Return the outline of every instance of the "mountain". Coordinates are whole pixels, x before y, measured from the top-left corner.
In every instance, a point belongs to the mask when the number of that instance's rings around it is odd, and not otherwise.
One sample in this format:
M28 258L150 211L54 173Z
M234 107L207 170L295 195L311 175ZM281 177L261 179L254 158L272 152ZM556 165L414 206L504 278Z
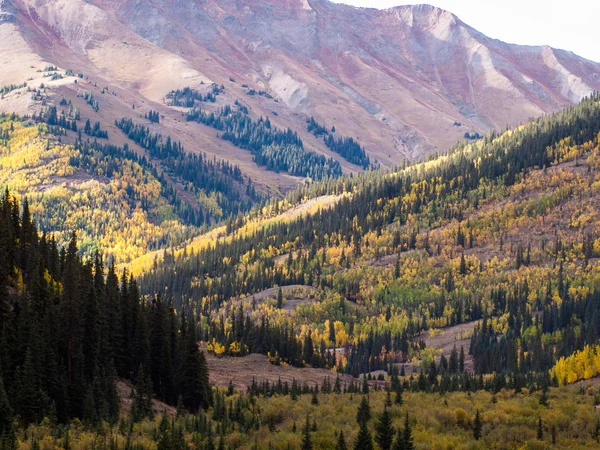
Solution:
M334 125L341 135L357 138L373 161L389 167L405 158L414 159L433 151L444 151L465 135L503 129L575 103L600 86L600 65L559 49L512 45L488 38L446 11L426 5L404 6L383 10L356 8L323 0L206 1L64 0L2 0L2 30L4 48L0 50L3 67L0 84L21 83L35 75L42 61L64 69L70 68L118 94L117 99L109 99L111 119L142 103L167 115L164 125L176 137L241 166L244 170L269 185L286 188L298 181L269 174L253 165L249 155L215 139L213 131L179 124L173 110L165 106L165 95L173 89L198 86L200 82L223 84L227 90L218 103L232 103L237 97L249 105L253 115L269 116L274 123L297 130L308 146L339 160L347 171L358 170L307 133L304 121L311 116L330 129ZM73 96L74 85L56 86L56 95ZM26 101L14 103L22 114ZM249 90L265 94L247 96Z
M127 261L153 250L176 244L202 229L246 210L267 197L280 197L308 178L315 180L359 172L370 167L390 167L408 159L422 159L427 153L444 151L461 139L477 140L491 128L497 130L578 102L581 97L600 87L600 65L550 47L521 47L489 39L446 11L424 5L379 10L355 8L322 0L248 1L2 0L0 4L0 111L35 119L24 126L45 121L48 127L44 136L22 131L19 142L8 142L0 157L0 180L21 196L28 195L37 221L66 245L73 229L82 232L81 248L89 255L98 247L104 255ZM44 204L63 202L62 215L47 217ZM73 196L86 214L77 214L64 203ZM11 145L23 155L35 148L33 160L11 156ZM142 244L133 229L146 229L150 239ZM44 139L62 151L43 154ZM44 177L31 177L32 164L43 168ZM124 165L137 168L130 174L111 170ZM94 202L98 187L103 187L103 201ZM80 156L93 147L95 161ZM122 214L134 219L119 220L116 237L114 223ZM22 140L26 134L33 140L31 146ZM134 188L145 185L143 196Z

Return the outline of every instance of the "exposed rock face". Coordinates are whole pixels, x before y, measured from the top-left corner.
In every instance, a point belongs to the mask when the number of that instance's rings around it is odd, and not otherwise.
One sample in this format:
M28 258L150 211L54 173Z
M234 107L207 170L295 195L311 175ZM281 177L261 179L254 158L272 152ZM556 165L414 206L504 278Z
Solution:
M398 163L403 157L418 158L429 152L448 148L467 132L484 132L491 128L501 129L572 104L600 86L600 65L567 52L546 47L529 47L507 44L482 35L449 12L426 5L402 6L386 10L362 9L321 0L15 0L0 0L0 22L15 22L31 50L61 67L79 65L145 100L159 102L169 90L208 80L226 84L235 94L245 95L240 84L263 90L279 101L276 105L263 98L244 97L258 113L269 115L277 109L279 124L302 129L305 117L313 115L323 124L336 127L342 134L358 137L373 159L386 166ZM319 150L319 141L310 143Z

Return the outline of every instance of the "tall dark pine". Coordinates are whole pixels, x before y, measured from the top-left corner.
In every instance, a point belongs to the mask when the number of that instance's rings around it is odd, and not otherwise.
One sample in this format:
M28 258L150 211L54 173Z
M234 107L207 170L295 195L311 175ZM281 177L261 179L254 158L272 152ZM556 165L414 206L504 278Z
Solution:
M371 417L371 413L370 408L369 401L367 396L363 396L360 403L357 414L357 422L360 424L365 423L369 421Z
M306 421L306 422L302 432L301 450L312 450L313 446L311 436L311 431L310 426L309 417L307 414Z
M8 430L10 427L12 419L12 410L5 390L3 381L1 376L0 379L0 436L2 436L4 432Z
M336 445L336 450L348 450L346 441L342 429L338 435L338 437Z
M182 347L182 355L180 355L181 373L179 377L179 391L182 396L184 405L191 411L195 412L199 409L208 407L210 402L210 395L207 365L204 353L199 350L195 331L195 327L192 321L189 321L185 332L182 337L184 339Z
M475 440L479 440L481 438L482 434L482 424L479 410L477 410L473 424L473 436Z
M396 438L394 442L393 450L405 450L404 434L403 433L402 429L399 428L397 434Z
M387 408L385 408L376 424L375 429L376 432L375 439L380 449L381 450L390 450L392 447L395 431L390 414Z
M360 425L359 432L355 440L353 448L355 450L374 450L373 440L371 434L368 429L367 422L363 421Z
M410 423L409 417L407 412L405 419L403 434L404 450L415 450L414 442L413 440L412 433L412 429Z

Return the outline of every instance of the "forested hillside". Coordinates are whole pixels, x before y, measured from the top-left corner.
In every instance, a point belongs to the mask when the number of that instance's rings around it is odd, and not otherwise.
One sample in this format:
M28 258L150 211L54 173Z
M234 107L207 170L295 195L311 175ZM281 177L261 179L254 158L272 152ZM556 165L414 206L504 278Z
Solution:
M216 241L198 239L181 251L164 255L164 263L142 276L141 283L147 293L164 290L174 296L176 306L197 319L211 350L219 354L242 355L252 352L268 353L275 360L301 366L307 364L328 367L353 375L378 370L390 371L391 363L408 363L414 358L426 361L424 372L435 372L430 350L418 345L420 333L476 320L469 350L475 373L502 375L495 383L524 385L537 373L540 383L559 384L546 376L556 360L597 341L600 333L597 258L600 253L597 193L599 161L600 104L595 96L570 109L497 136L492 133L479 143L463 144L447 155L391 173L376 173L317 184L228 224ZM313 299L285 312L282 292L258 303L252 296L272 286L301 285L311 289ZM298 204L312 201L311 211L293 216Z
M6 254L15 255L6 265L3 339L8 339L3 362L4 408L14 420L4 423L6 449L13 443L81 448L295 448L354 449L505 448L597 448L600 422L596 408L600 398L596 380L600 339L600 202L600 96L594 96L562 112L475 142L466 143L422 163L311 184L229 221L178 246L133 260L119 284L113 265L104 270L100 256L80 261L73 240L63 253L49 236L37 238L27 202L20 206L9 193L4 200L6 237ZM58 383L46 369L34 377L40 396L33 416L21 407L29 388L21 372L40 370L27 355L38 349L36 330L56 316L60 327L42 332L42 353L56 353ZM135 382L131 407L116 423L115 407L114 381L118 378ZM167 151L160 138L124 119L119 128L155 153ZM230 381L213 377L213 388L207 388L207 365L195 341L223 366L230 364ZM245 387L233 369L251 353L263 353L267 368L255 364L248 369L257 377ZM177 413L151 408L150 395L177 407ZM58 414L58 400L75 398L77 388L86 395ZM107 388L97 387L97 370L109 372ZM330 370L318 382L312 381L317 370ZM48 309L29 304L47 299ZM98 355L93 367L89 367L88 355ZM297 371L291 381L286 374L291 366ZM70 266L76 267L76 292ZM68 386L56 394L53 385Z
M120 146L113 145L100 138L101 130L89 123L77 130L77 114L64 105L60 108L50 107L29 119L11 115L1 115L0 120L0 182L22 198L26 196L37 224L44 231L51 232L59 244L66 246L73 231L78 231L78 244L83 255L90 256L97 250L104 258L113 258L118 262L127 261L153 250L181 242L223 218L247 209L262 198L248 178L243 176L238 167L217 159L208 159L205 155L185 152L181 144L159 134L150 132L147 126L124 119L120 124L128 135L131 145L138 144L149 153L141 154L127 144ZM74 134L76 138L72 144L62 143Z

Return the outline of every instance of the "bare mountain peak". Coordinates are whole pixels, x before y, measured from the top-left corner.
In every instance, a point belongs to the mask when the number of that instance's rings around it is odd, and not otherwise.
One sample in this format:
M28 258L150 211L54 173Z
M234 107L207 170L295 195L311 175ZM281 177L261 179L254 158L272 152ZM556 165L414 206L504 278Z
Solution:
M450 39L452 35L452 30L458 25L463 23L454 15L450 12L443 9L426 4L413 5L399 6L389 9L388 12L394 15L400 24L412 28L432 33L436 38L444 40Z
M105 108L107 124L131 112L131 103L149 105L167 116L173 112L163 99L169 91L214 82L225 85L227 94L220 96L217 106L243 101L255 116L270 116L280 126L306 133L305 119L314 116L317 121L361 142L373 160L387 166L398 163L403 157L418 158L428 152L443 150L459 140L493 128L500 129L567 106L600 87L600 65L567 52L544 47L510 45L484 36L448 11L426 4L399 6L384 10L361 8L323 0L0 0L0 35L16 39L14 29L18 29L33 52L57 66L83 72L100 85L121 88L129 100L118 106L121 97L112 98L111 110ZM5 54L0 54L0 63L8 69L0 71L0 85L22 81L37 75L32 62L17 61L9 51L15 46L5 39ZM222 147L208 131L189 127L193 144L203 142L200 149L248 166L248 156ZM331 154L321 140L305 136L308 145L343 162L343 158ZM181 126L165 120L166 133L185 140ZM3 13L18 21L17 25L2 23ZM73 94L63 86L59 96Z

